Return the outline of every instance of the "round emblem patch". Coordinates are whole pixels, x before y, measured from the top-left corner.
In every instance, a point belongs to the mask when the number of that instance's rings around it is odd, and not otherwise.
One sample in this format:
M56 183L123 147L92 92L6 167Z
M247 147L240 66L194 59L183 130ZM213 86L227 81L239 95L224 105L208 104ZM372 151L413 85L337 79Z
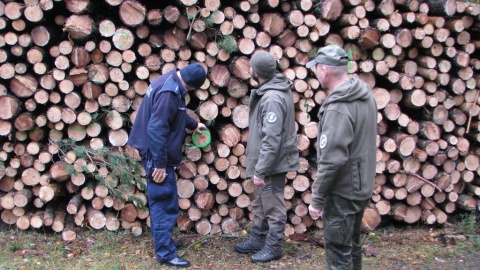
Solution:
M327 141L327 137L326 134L322 134L320 138L320 143L319 147L322 149L326 147L328 139Z
M276 122L277 118L277 115L273 112L268 112L266 118L267 122L272 123Z

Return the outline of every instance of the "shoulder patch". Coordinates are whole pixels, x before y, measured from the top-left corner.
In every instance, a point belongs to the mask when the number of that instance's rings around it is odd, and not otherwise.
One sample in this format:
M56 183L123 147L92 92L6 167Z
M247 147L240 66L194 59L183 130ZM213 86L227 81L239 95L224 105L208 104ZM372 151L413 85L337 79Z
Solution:
M320 138L320 141L319 145L320 149L324 149L326 147L328 140L326 134L322 134Z
M276 113L272 112L268 112L270 113L267 113L266 118L267 122L272 123L276 122L277 118L277 117Z

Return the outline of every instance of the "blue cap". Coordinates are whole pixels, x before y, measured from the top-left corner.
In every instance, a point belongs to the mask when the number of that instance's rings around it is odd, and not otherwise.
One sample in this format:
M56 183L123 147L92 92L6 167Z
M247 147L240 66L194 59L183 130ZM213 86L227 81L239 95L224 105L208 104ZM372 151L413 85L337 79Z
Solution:
M207 75L205 70L202 65L198 64L199 63L195 63L187 66L180 70L180 73L183 80L187 85L193 87L198 88L204 84Z

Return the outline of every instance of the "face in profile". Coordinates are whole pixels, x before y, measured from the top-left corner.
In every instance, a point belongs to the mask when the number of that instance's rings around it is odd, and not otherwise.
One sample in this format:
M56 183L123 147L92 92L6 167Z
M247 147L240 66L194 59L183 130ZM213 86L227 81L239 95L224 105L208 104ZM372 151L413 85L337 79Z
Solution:
M250 69L251 77L255 82L259 83L259 81L257 76L253 71L251 67Z
M322 89L325 89L325 77L326 73L325 72L325 68L322 66L318 64L316 64L312 69L314 72L319 82Z

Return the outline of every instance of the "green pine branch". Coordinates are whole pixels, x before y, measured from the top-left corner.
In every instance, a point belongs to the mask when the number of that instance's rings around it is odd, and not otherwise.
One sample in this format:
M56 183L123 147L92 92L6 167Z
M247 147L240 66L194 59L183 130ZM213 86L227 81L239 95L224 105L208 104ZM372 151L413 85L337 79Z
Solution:
M132 194L129 193L130 187L135 184L142 190L146 190L145 181L142 180L140 163L127 153L122 154L107 147L99 149L94 149L90 147L82 145L78 145L75 141L68 139L57 141L49 143L57 146L59 150L58 154L60 159L65 165L70 175L75 175L77 172L72 164L68 164L65 160L67 151L73 151L77 158L82 158L94 165L96 169L91 173L86 166L83 166L83 170L89 178L95 180L97 184L107 187L109 194L123 202L131 201L139 208L146 209L146 202ZM108 174L106 177L99 174L99 168L108 169ZM95 181L88 181L87 185L93 187Z

